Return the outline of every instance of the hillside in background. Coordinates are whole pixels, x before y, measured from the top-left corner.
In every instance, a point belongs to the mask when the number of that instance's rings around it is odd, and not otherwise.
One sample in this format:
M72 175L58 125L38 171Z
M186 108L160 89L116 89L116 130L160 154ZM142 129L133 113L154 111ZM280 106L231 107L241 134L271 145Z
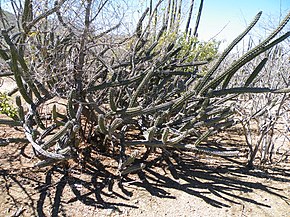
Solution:
M0 30L8 28L12 26L16 26L17 22L16 17L15 15L7 11L1 10L0 8ZM0 73L1 74L5 73L5 67L1 64L3 64L3 60L1 58L0 61L1 66ZM1 37L1 44L3 39ZM15 29L11 31L14 32L15 32ZM1 87L3 87L2 85Z
M0 19L1 19L0 23L0 27L1 29L6 28L9 26L7 26L5 27L6 23L8 23L11 27L11 25L15 25L16 23L16 19L15 15L7 11L1 10L0 13ZM5 23L4 24L4 25L3 26L3 19Z

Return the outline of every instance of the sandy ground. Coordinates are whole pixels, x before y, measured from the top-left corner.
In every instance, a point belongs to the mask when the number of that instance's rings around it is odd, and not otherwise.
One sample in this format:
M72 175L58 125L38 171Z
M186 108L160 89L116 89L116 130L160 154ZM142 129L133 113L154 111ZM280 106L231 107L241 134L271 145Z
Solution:
M271 216L290 217L290 165L289 160L277 166L247 171L239 159L233 160L217 157L210 157L202 155L193 154L181 156L178 162L172 159L173 164L170 168L163 162L159 162L155 166L146 168L141 172L130 175L121 180L112 175L118 162L96 154L91 154L86 164L81 166L73 161L68 165L55 166L37 170L31 168L35 162L30 145L22 144L11 144L5 147L0 147L0 216L145 216L230 216ZM0 132L0 137L22 136L21 133L12 129L1 127Z
M14 81L12 76L8 78L3 79L5 78L0 78L0 91L3 92L8 92L12 90L17 87L16 83Z

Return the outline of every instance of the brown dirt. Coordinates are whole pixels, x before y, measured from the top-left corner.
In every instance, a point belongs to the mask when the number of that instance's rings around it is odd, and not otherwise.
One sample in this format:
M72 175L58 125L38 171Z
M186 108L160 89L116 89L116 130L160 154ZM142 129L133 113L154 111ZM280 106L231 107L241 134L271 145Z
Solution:
M265 167L264 169L246 170L239 159L232 160L219 157L212 157L189 153L180 157L180 161L172 161L175 167L169 167L162 161L154 167L147 168L137 174L130 175L120 181L112 175L117 166L117 162L84 147L83 154L86 160L86 164L71 162L67 165L56 166L38 170L31 168L35 162L30 145L22 144L11 144L5 147L0 147L0 216L146 216L260 216L271 216L290 217L290 166L289 159L274 167ZM23 136L21 132L0 126L0 138L15 137ZM229 140L240 146L238 136L232 136ZM86 155L87 150L93 154ZM112 192L109 186L113 185Z

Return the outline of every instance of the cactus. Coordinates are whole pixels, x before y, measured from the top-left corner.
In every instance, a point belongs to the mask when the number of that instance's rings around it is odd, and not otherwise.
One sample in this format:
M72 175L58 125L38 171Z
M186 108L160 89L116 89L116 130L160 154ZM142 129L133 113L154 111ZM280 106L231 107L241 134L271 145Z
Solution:
M115 102L114 99L114 90L112 89L110 89L109 93L110 107L113 112L116 112L117 111L117 107Z
M141 164L132 165L132 166L127 168L122 171L121 171L120 175L123 176L128 175L126 174L132 173L143 169L147 166L143 163L139 163Z
M259 12L255 17L254 19L246 29L236 38L233 41L223 52L220 56L218 60L216 62L208 72L202 79L200 83L199 82L195 89L195 90L198 94L200 91L205 85L209 80L210 78L214 73L220 65L225 58L230 52L238 43L240 41L244 38L249 31L253 28L260 18L262 14L262 12Z
M244 86L246 87L250 85L252 82L257 76L262 69L265 65L268 60L268 58L264 58L259 64L248 78L246 81Z
M131 38L105 37L119 25L99 33L90 30L90 20L84 20L85 27L80 35L74 33L74 27L63 19L60 10L62 3L56 4L47 14L56 13L59 24L68 31L61 35L56 32L46 35L42 32L48 32L37 22L46 17L45 13L35 18L33 16L33 6L30 0L25 0L21 26L24 33L12 35L10 29L0 31L4 39L0 46L0 57L7 62L11 70L3 76L14 75L17 86L16 92L21 94L15 98L19 114L12 120L0 120L0 124L23 127L27 139L41 160L36 166L41 167L59 163L78 156L80 143L91 143L95 150L103 152L115 159L119 152L120 176L143 169L149 160L148 156L154 151L156 155L165 156L155 150L161 149L163 153L170 153L177 148L221 156L238 156L237 151L221 151L205 147L205 141L213 135L236 124L234 117L235 113L230 102L239 94L250 93L290 93L290 88L275 89L260 87L251 87L252 83L261 72L267 62L267 58L263 59L243 82L241 86L231 86L231 80L237 71L258 56L289 37L290 32L277 37L290 18L290 13L265 40L232 63L225 70L218 72L222 63L237 44L245 37L258 21L261 16L261 11L257 14L252 22L224 51L206 72L200 68L206 66L209 61L202 58L195 42L199 40L187 30L184 34L179 35L180 20L169 19L165 13L162 25L158 29L156 12L161 2L160 0L154 9L146 9L137 25L135 33ZM46 104L56 96L63 99L67 111L56 110L58 101L50 109L51 121L43 115L41 108L49 105ZM145 145L147 152L138 151L138 161L135 154L126 156L127 150L133 147L137 149ZM42 30L34 38L30 31L33 26ZM178 17L182 14L172 7L164 12L170 11ZM113 38L114 43L103 43L103 38ZM0 144L6 145L14 140L0 140ZM189 61L187 56L191 52L195 53L194 58ZM90 17L90 10L85 10L85 17ZM27 50L23 44L32 45ZM18 36L20 40L13 40ZM40 55L31 55L36 52ZM148 20L144 18L149 14Z
M155 70L155 67L154 66L146 70L145 71L144 73L145 75L143 79L136 89L135 93L133 95L131 100L129 104L129 107L133 107L141 90L144 88L145 84L147 84L149 80L152 76Z
M16 102L17 107L18 105L18 111L19 119L22 121L24 121L25 116L24 118L24 112L23 107L21 102L21 98L18 96L16 96L16 100L15 98Z
M104 115L100 114L99 113L98 120L98 128L100 132L106 135L107 133L108 135L108 130L106 126L105 127L105 122Z
M123 162L120 166L120 168L121 170L125 168L126 167L127 167L134 162L138 154L138 151L134 151L126 160L126 161Z
M68 131L66 130L68 130L73 127L73 123L72 121L68 121L63 128L56 133L47 141L43 144L41 145L42 149L46 150L47 149L52 145L53 145L55 141L56 141L63 135Z

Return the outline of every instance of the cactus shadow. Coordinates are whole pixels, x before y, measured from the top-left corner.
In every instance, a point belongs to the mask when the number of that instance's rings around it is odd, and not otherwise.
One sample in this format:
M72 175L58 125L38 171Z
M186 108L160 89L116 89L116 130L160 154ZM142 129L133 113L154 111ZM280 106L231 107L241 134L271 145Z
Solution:
M282 169L276 171L275 175L272 175L262 170L248 170L242 165L234 165L231 163L218 165L218 166L211 165L192 160L191 158L184 158L180 163L173 166L169 169L170 173L163 174L153 168L147 168L143 171L139 172L138 175L141 181L137 182L132 182L132 185L145 189L153 196L164 198L175 198L172 192L180 191L193 196L200 198L210 205L218 208L229 207L235 204L251 203L261 207L271 208L262 198L261 200L251 199L248 195L257 191L261 191L266 194L271 194L285 200L289 199L283 195L283 189L271 186L261 180L266 178L275 181L290 183L289 173ZM284 178L280 178L282 174Z
M81 209L87 209L87 208L118 211L124 209L138 209L141 205L134 203L134 198L138 197L138 192L145 192L150 196L162 199L170 200L178 199L179 192L190 196L199 198L211 206L219 208L230 207L236 204L250 203L263 208L270 208L269 204L263 198L255 199L249 195L258 191L287 200L283 193L283 189L267 183L263 180L269 180L286 183L290 183L290 171L285 168L273 168L271 174L261 169L247 170L243 165L228 159L219 158L215 158L215 161L197 159L191 156L182 156L179 160L164 158L159 155L151 161L147 161L145 169L134 174L130 174L122 178L116 175L117 166L117 160L108 156L105 164L103 159L93 151L89 150L90 155L85 156L85 166L76 165L72 166L56 165L42 172L32 175L28 172L16 174L12 171L1 169L0 174L5 183L14 182L29 199L31 205L35 216L55 216L66 216L70 214L71 209L76 209L77 205ZM31 188L31 184L37 187ZM30 184L25 184L28 180Z
M75 168L69 170L55 166L47 173L45 183L40 190L40 194L37 203L37 210L38 216L46 216L45 211L48 206L46 201L51 201L49 206L51 207L51 216L67 215L68 211L63 207L73 206L79 202L88 207L118 211L120 207L137 208L139 207L125 203L116 200L111 203L110 198L129 200L125 197L117 192L109 192L108 187L113 179L113 175L104 168L99 162L95 163L88 161L85 169ZM59 177L59 181L53 186L52 182L53 175ZM49 188L52 193L48 194ZM98 161L95 158L94 161Z
M152 196L160 198L171 199L176 199L176 191L182 192L192 196L197 197L214 207L221 208L225 207L228 208L236 204L242 204L247 203L254 204L263 208L270 208L269 204L262 199L260 201L247 196L256 191L260 191L288 200L283 194L283 189L271 186L257 181L264 178L290 183L290 176L285 175L285 170L281 169L277 169L275 175L269 174L262 170L248 170L242 165L234 164L230 161L224 161L218 165L209 164L194 160L190 157L179 160L177 164L151 165L147 167L142 171L121 178L115 175L105 166L95 158L87 158L86 169L74 168L68 171L55 167L53 173L58 173L62 175L58 183L55 187L54 195L51 195L52 207L52 216L58 216L59 213L67 213L61 207L81 201L83 205L100 209L110 209L119 211L122 207L128 209L138 209L138 205L134 204L131 199L135 197L136 192L131 190L133 187L139 191L143 189ZM43 188L40 194L37 206L37 212L39 216L44 216L43 206L47 193L47 189ZM52 172L48 171L45 185L50 186L51 182ZM164 165L167 172L161 173L160 170ZM282 173L285 177L281 178Z

